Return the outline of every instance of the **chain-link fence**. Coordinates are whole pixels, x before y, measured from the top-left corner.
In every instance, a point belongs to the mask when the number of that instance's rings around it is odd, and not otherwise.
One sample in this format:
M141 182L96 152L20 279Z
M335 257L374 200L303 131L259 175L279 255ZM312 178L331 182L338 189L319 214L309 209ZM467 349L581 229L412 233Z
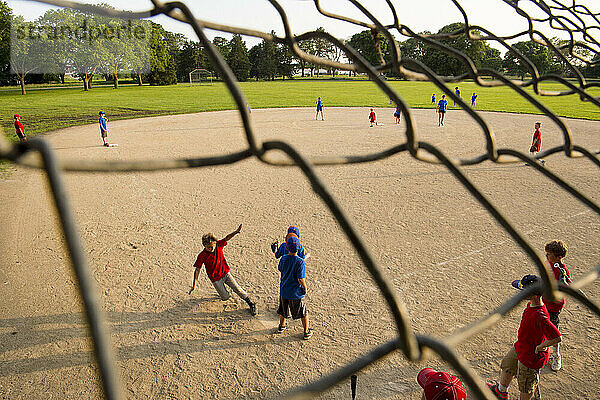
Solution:
M373 45L384 59L376 39L380 33L386 37L390 46L391 60L376 67L367 62L358 52L339 39L322 30L296 34L292 31L284 9L276 0L268 0L279 14L286 36L204 21L196 18L184 3L152 1L152 9L142 12L124 12L98 6L59 0L45 0L39 2L102 15L127 19L146 18L162 14L191 25L208 55L213 66L233 96L242 120L247 142L246 150L221 156L186 159L134 161L66 161L58 163L47 143L39 138L13 146L0 139L0 157L22 165L44 169L48 177L72 262L83 298L106 397L112 399L120 396L104 322L74 222L62 178L62 172L120 172L194 168L234 163L252 157L272 166L296 166L302 170L315 192L327 206L350 241L385 299L396 326L396 338L376 348L342 368L288 394L288 398L307 398L328 389L386 355L399 350L410 361L421 360L425 348L431 349L452 366L477 398L491 399L492 395L478 375L454 349L457 344L497 323L531 293L531 289L518 293L486 316L441 339L420 335L411 329L405 304L399 299L340 206L314 172L314 166L375 162L401 152L408 152L416 161L443 164L453 175L507 232L537 266L545 295L555 300L558 290L576 299L600 317L600 308L579 290L595 281L600 273L600 264L569 286L558 284L550 275L543 262L521 234L465 175L460 167L490 161L496 163L527 162L540 173L599 215L600 207L573 186L523 153L513 149L498 147L493 132L483 117L445 85L470 79L482 87L507 86L554 121L561 131L564 139L563 144L539 153L536 159L562 152L568 158L585 157L600 168L599 152L574 144L569 128L560 118L523 88L531 86L536 96L575 96L600 108L600 98L591 95L589 89L600 84L587 82L574 60L583 65L594 66L600 64L600 45L593 35L600 30L600 15L579 4L566 5L558 1L531 0L527 1L502 0L527 21L528 30L508 36L497 36L484 27L470 24L467 13L458 0L450 0L463 16L462 29L444 34L418 34L402 23L392 0L386 0L394 24L384 25L358 0L348 0L369 22L364 22L331 13L323 9L319 0L313 0L315 8L326 17L371 29L374 39ZM244 95L229 67L205 33L206 29L251 36L286 45L297 57L313 64L364 73L402 110L406 123L405 142L381 152L360 156L303 158L291 145L281 141L258 142ZM419 140L411 111L406 103L388 84L382 75L382 71L392 71L410 80L430 81L471 116L481 128L486 138L486 152L472 159L451 159L431 143ZM531 77L528 81L514 81L495 70L476 67L474 62L463 53L445 44L443 40L465 34L468 40L496 42L516 55ZM444 52L462 63L467 72L459 76L442 77L420 61L402 56L399 46L392 35L394 31ZM522 36L545 46L567 67L573 80L556 74L540 74L535 64L507 42ZM300 48L299 41L313 38L324 39L343 51L350 62L346 64L308 54ZM548 24L551 29L568 33L569 39L558 45L533 27L538 23ZM553 81L565 86L563 92L551 92L540 89L540 82ZM284 151L290 160L282 161L269 157L274 150ZM521 5L526 3L544 17L531 17ZM29 152L39 152L41 159L23 158ZM586 59L576 49L586 49L594 58Z

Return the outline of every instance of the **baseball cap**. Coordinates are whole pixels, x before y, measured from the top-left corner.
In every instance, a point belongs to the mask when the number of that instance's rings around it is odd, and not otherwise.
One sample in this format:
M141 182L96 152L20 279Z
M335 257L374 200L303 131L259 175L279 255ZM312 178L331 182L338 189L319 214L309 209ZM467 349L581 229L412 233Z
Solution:
M99 115L101 115L105 114L102 110L101 112L100 110Z
M298 238L300 237L300 233L299 228L298 228L295 226L290 226L287 231L288 235L290 233L294 233Z
M15 113L14 118L20 118L20 115L16 114Z
M298 238L294 236L292 236L286 240L286 247L289 253L296 253L300 247L300 243Z
M417 381L424 390L426 400L466 400L466 392L460 380L456 377L445 372L440 372L436 371L431 368L424 368L419 373L417 377Z
M523 290L524 289L528 286L537 283L539 279L536 275L532 275L531 274L523 276L519 281L519 279L512 282L512 286L517 289L519 290Z

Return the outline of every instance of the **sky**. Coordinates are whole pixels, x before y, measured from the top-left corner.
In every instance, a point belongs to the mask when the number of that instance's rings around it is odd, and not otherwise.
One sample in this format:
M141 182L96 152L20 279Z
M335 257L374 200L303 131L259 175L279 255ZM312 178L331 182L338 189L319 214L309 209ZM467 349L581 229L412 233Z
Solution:
M183 0L198 18L213 22L254 29L269 32L273 30L281 37L284 32L283 25L275 8L266 0L221 0L215 1ZM451 0L391 0L396 7L400 22L416 32L428 31L436 32L442 27L453 22L464 21L462 16ZM469 18L469 23L483 26L497 35L509 35L525 30L527 26L527 20L515 13L514 9L501 0L459 0ZM338 38L349 39L353 34L365 29L355 25L327 18L319 14L312 0L279 0L290 22L293 33L298 34L316 29L321 26ZM14 13L24 16L26 20L33 20L52 7L35 1L9 0L8 3ZM320 5L325 10L363 21L368 19L348 0L321 0ZM392 23L393 19L385 0L362 0L361 4L367 4L370 11L384 24ZM198 40L189 26L164 16L157 16L150 20L161 24L169 31L181 33L191 39ZM151 9L150 0L128 0L126 4L127 10L138 11ZM542 17L546 15L530 1L521 1L518 5L534 16ZM550 29L548 23L540 23L535 27L548 36L568 37L563 33ZM594 12L600 12L600 0L577 0L578 4L586 5ZM123 9L123 0L104 0L103 2L111 5L118 9ZM209 30L207 34L211 39L216 36L231 37L231 35ZM244 37L249 48L258 43L259 39ZM600 29L590 31L600 42ZM407 39L394 32L399 41ZM569 5L572 0L562 0ZM492 45L501 50L502 46ZM529 40L524 37L518 40ZM554 0L546 0L548 4Z

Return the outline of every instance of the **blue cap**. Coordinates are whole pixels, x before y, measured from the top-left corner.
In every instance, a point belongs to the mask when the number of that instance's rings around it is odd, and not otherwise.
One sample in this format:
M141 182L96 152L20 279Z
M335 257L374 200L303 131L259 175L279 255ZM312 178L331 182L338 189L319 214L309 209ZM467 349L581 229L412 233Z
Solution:
M105 114L102 110L101 112L100 110L99 115L101 115Z
M534 275L526 275L521 279L512 281L512 285L513 287L519 290L523 290L532 285L536 284L540 279L538 276ZM542 292L536 291L535 293L537 294Z
M297 237L291 236L286 242L286 247L289 253L297 253L298 249L299 249L300 245L299 239Z
M290 226L288 229L287 233L294 233L298 238L300 237L300 233L299 228L298 228L294 226Z

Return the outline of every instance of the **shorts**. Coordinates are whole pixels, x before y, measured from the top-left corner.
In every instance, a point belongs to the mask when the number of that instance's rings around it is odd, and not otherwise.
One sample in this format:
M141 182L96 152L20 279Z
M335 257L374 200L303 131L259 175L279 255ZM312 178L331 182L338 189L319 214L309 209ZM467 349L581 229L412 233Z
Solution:
M19 131L17 132L16 133L20 140L21 138L21 140L25 139L25 135Z
M231 274L228 273L218 281L212 282L219 295L223 301L230 299L230 294L225 285L229 286L238 296L244 300L248 298L247 294L237 283Z
M397 118L401 117L400 116L400 114L398 113L394 113L394 116Z
M532 369L525 366L519 361L514 345L510 351L506 354L501 363L501 370L513 376L517 377L519 391L523 393L533 393L538 385L539 383L539 369Z
M304 298L298 299L284 299L280 297L277 313L285 318L290 318L290 314L294 320L308 316L307 315L307 311L305 303Z
M438 110L439 113L444 114L447 112L444 110Z
M549 312L550 321L551 321L558 330L559 327L560 320L559 317L560 311L558 312Z
M322 111L322 106L317 106L316 112L317 110L317 112Z
M106 138L107 136L107 131L105 131L101 130L101 136L102 138Z

